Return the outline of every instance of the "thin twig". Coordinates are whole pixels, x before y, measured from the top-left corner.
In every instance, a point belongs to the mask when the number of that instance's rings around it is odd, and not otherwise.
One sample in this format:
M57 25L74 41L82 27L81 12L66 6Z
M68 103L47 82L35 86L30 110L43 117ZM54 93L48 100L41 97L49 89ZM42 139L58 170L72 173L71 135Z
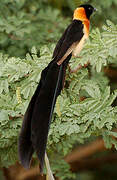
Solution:
M45 163L47 171L46 180L55 180L50 167L49 160L46 153L45 154Z

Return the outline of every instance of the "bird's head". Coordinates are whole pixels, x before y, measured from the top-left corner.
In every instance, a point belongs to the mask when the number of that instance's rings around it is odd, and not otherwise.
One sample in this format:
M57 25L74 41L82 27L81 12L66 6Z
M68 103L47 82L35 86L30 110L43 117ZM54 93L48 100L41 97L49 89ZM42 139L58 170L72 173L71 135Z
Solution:
M73 19L82 20L90 19L91 14L95 11L97 11L95 10L97 9L92 6L88 4L86 4L79 6L74 12L74 14Z

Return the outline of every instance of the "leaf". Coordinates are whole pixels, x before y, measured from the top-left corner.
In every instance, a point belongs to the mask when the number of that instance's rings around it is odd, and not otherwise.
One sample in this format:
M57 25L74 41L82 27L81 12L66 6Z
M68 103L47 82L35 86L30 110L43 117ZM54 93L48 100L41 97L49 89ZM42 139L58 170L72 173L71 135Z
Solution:
M102 66L102 62L100 58L99 58L96 65L96 71L99 73L101 70Z
M103 133L103 136L104 142L106 146L106 148L111 148L112 146L112 137L107 135L106 133L107 132Z
M99 88L97 84L92 81L90 82L87 84L87 82L85 86L83 86L83 88L86 92L87 90L87 92L91 97L96 98L100 98L101 97Z
M37 51L34 45L31 50L32 55L33 54L37 54Z
M1 126L3 126L7 124L9 119L8 115L8 111L3 110L1 111L0 112L0 122Z
M115 58L117 55L117 47L113 47L109 49L109 55Z

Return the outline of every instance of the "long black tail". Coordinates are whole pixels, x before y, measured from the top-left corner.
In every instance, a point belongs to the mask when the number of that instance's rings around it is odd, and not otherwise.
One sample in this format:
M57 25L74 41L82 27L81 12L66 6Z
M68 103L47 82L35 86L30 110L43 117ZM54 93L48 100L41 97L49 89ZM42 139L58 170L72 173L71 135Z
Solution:
M19 137L19 147L18 145L19 157L21 163L25 168L29 168L30 167L30 163L32 156L33 153L36 152L40 162L40 172L44 171L43 170L45 151L46 147L49 128L57 96L59 95L63 87L66 69L68 63L71 57L71 55L69 55L63 63L59 67L55 61L55 60L51 61L47 67L42 71L41 78L38 86L30 102L26 112L24 116L23 122L21 130Z

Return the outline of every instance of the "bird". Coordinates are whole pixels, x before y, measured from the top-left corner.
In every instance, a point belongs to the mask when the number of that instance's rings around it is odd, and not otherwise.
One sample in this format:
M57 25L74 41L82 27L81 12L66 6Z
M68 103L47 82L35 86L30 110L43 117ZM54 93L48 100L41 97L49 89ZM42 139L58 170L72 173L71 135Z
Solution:
M83 4L74 10L73 19L70 25L66 29L57 44L55 48L53 53L52 60L48 65L41 73L41 77L37 87L30 101L27 109L24 115L22 126L19 134L18 143L18 149L19 159L23 167L27 169L30 168L31 161L33 153L36 152L39 162L40 173L43 173L44 161L49 130L53 113L54 107L58 96L59 96L64 85L66 70L68 63L72 56L77 57L83 47L85 40L89 37L90 17L92 13L97 10L91 5L87 4Z

